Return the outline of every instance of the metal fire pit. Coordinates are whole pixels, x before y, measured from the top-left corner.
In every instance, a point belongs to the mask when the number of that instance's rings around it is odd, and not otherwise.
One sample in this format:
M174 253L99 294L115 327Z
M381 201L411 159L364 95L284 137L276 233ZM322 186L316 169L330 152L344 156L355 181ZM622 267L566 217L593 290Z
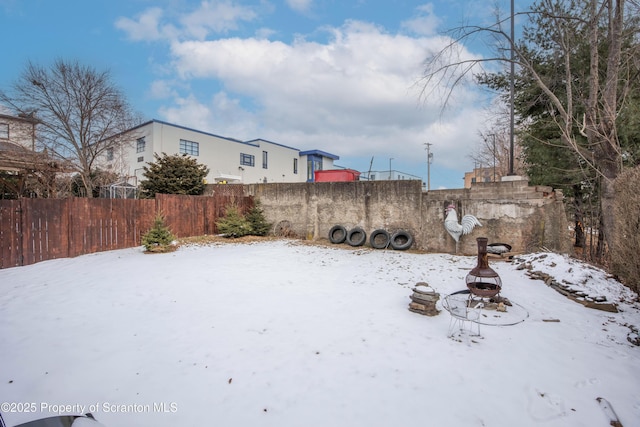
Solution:
M477 238L478 254L477 265L468 274L465 279L467 287L472 294L484 298L490 298L495 296L500 293L502 286L501 277L488 265L487 245L488 239L484 237Z

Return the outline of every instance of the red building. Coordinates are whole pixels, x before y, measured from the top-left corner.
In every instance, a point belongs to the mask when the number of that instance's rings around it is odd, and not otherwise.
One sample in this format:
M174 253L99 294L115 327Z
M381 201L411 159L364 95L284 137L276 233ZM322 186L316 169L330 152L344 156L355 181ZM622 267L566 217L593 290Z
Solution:
M360 172L352 169L335 169L331 170L318 170L313 173L315 173L314 182L337 182L354 181L358 181L360 176Z

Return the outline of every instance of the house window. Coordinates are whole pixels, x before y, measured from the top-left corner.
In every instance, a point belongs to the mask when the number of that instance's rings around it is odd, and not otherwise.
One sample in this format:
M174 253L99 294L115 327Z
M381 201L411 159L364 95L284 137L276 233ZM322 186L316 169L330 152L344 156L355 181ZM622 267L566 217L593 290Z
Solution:
M139 153L144 152L146 147L146 144L145 137L140 137L142 138L138 138L136 144L136 152Z
M9 125L6 123L0 123L0 139L9 139Z
M200 155L199 154L199 143L185 140L180 139L180 153L182 154L186 154L196 156Z
M144 161L144 157L143 156L139 156L137 159L137 162L142 162Z
M252 166L252 168L255 164L255 156L253 155L241 153L240 156L240 164L246 166Z
M113 161L114 157L114 149L112 148L108 148L106 151L107 162L108 161Z
M262 154L262 167L263 169L267 169L268 167L268 155L267 151L263 151Z
M298 160L299 159L295 158L293 160L293 173L296 174L298 173Z

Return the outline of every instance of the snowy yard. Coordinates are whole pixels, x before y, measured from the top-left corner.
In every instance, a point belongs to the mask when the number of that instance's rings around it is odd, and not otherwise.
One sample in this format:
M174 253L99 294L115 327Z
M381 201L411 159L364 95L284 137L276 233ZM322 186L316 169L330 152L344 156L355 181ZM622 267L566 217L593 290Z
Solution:
M503 280L503 296L524 307L530 316L515 326L481 326L482 339L461 342L447 337L450 315L445 311L431 318L407 310L415 283L427 282L442 296L465 288L464 277L477 261L474 257L318 246L292 241L267 241L258 243L185 246L170 254L147 255L137 248L52 261L0 271L0 403L8 426L65 411L92 410L96 418L107 427L161 426L307 427L406 426L609 426L609 420L596 399L607 398L625 427L640 425L640 348L626 340L640 324L640 306L626 289L599 271L552 254L546 257L527 255L534 268L583 287L587 293L619 303L619 314L585 308L537 280L532 280L512 262L490 262Z

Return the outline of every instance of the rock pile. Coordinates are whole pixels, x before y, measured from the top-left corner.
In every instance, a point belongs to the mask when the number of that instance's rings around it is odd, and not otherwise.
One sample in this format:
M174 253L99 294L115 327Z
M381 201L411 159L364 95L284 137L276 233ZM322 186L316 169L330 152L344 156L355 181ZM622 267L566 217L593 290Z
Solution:
M589 308L615 313L619 312L615 303L609 303L605 296L593 296L581 290L576 286L570 283L560 283L552 276L544 272L534 270L530 264L525 263L518 266L518 270L527 269L526 273L532 280L542 280L545 284L568 298Z
M440 298L440 294L435 292L426 282L418 282L413 289L413 293L411 296L411 301L409 305L409 310L416 313L429 316L435 316L439 314L436 305Z

